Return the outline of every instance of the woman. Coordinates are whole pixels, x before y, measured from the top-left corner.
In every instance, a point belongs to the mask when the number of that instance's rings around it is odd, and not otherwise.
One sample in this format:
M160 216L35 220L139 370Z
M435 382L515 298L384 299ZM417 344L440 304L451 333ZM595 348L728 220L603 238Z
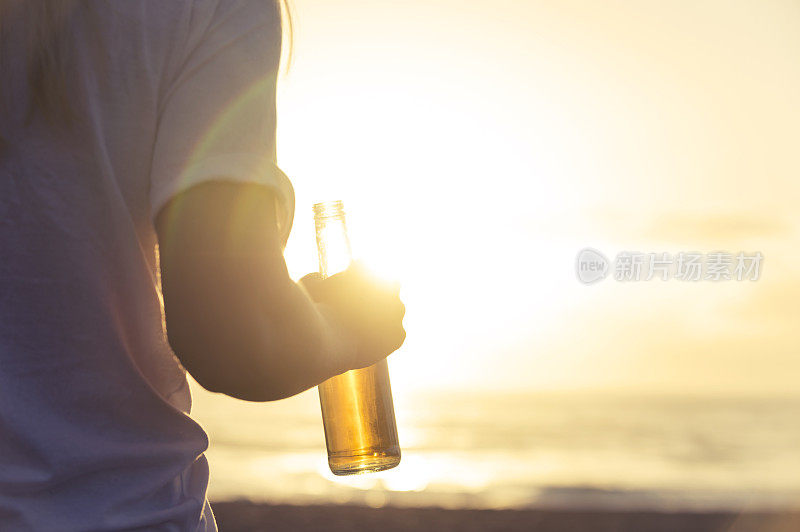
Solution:
M0 530L216 530L208 499L207 435L192 419L185 367L206 389L257 402L289 397L343 371L376 363L403 344L402 305L395 290L375 284L356 269L307 286L319 304L289 278L282 255L294 211L292 186L275 164L275 86L281 51L281 8L263 0L165 0L113 1L0 0L1 45L0 259Z

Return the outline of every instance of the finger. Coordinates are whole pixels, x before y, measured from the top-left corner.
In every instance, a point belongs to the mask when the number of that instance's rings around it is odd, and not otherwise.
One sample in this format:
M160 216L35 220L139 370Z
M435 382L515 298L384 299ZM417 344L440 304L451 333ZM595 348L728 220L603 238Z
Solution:
M347 269L347 271L359 277L369 277L369 270L365 264L362 260L354 260Z
M300 282L304 284L307 283L311 282L320 281L322 280L322 275L318 272L313 272L303 276L300 280Z
M396 281L387 281L383 284L385 284L387 290L391 295L398 296L400 292L401 288L400 282Z
M394 337L392 344L392 352L396 351L403 345L406 338L406 333L405 329L401 327Z
M399 282L393 281L374 276L368 279L381 294L394 298L399 298L401 286Z
M311 273L305 276L300 279L299 283L308 294L314 296L319 295L323 282L322 276L317 272Z

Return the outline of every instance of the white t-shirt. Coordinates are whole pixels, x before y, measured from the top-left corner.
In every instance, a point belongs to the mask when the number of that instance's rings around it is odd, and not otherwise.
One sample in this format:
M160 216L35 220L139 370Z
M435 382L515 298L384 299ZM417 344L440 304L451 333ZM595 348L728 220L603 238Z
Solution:
M171 197L198 183L215 179L262 184L274 188L280 200L284 236L290 231L294 207L292 185L275 164L275 85L280 53L280 13L273 0L90 0L79 7L69 24L66 40L69 96L77 119L68 127L49 126L38 114L27 124L28 95L19 23L8 24L0 67L0 93L5 106L0 117L0 134L7 142L0 159L0 530L217 530L206 497L209 471L204 454L209 439L189 415L191 401L185 373L168 345L163 324L154 217Z

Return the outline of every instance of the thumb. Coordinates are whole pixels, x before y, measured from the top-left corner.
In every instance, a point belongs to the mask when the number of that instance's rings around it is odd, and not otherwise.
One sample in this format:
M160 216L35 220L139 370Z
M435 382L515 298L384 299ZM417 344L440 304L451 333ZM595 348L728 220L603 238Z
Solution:
M306 292L314 299L319 295L323 281L321 274L317 272L313 272L306 275L299 280L299 283Z

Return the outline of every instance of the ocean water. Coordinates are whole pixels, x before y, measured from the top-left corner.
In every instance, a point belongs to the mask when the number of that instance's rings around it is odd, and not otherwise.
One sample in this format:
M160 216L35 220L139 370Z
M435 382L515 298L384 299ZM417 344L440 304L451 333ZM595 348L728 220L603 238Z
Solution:
M452 508L594 508L684 510L757 510L800 508L800 398L706 397L669 397L592 394L408 393L395 398L403 460L396 469L382 473L336 478L328 471L321 418L315 389L288 400L267 404L251 404L195 390L194 415L210 434L211 446L207 454L213 471L209 495L212 500L245 499L278 503L353 503L374 506L436 506Z

